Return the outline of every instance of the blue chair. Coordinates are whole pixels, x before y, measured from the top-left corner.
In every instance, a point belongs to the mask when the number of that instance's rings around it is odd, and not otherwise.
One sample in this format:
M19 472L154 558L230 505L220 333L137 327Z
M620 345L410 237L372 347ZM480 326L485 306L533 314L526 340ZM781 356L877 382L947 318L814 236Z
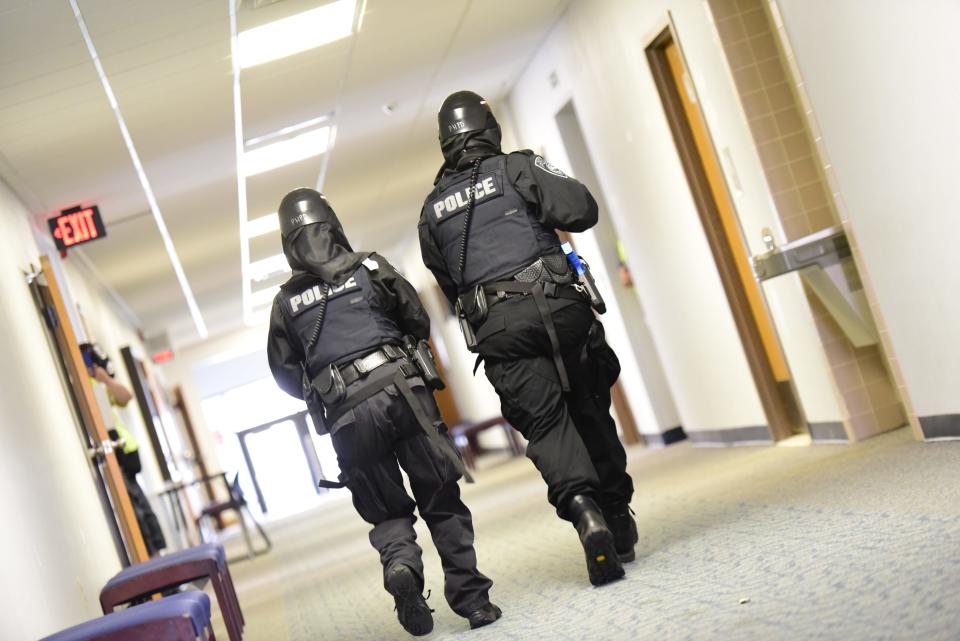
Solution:
M155 601L149 601L78 625L46 637L40 641L155 641L161 639L165 641L216 641L211 624L211 605L209 597L201 591L188 591Z

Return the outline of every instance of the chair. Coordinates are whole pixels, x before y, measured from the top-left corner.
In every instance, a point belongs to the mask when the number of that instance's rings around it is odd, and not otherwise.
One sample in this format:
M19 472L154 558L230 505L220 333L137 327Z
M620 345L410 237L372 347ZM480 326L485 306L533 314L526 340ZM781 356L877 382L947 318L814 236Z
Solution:
M211 620L211 606L209 598L204 592L188 591L155 601L149 601L78 625L46 637L40 641L154 641L160 639L167 641L215 641Z
M218 604L225 623L230 641L241 641L244 621L222 544L207 543L159 557L125 568L107 582L100 594L100 601L103 612L108 615L119 605L128 603L190 583L211 581Z
M209 519L217 519L224 511L233 510L238 514L243 535L248 551L248 558L252 559L256 556L269 552L272 548L272 543L263 528L254 517L249 507L239 483L239 473L234 476L232 481L227 482L225 476L223 476L230 498L224 501L214 501L206 504L201 510L196 519L196 524L202 540L204 540L204 522ZM263 549L257 551L253 545L245 518L244 511L254 524L265 544Z
M450 431L452 437L463 457L465 465L470 469L475 469L476 457L484 451L480 448L477 437L481 431L500 426L503 430L507 441L509 453L513 456L522 456L526 449L517 432L504 417L498 416L483 421L474 423L470 422L461 423L453 427Z

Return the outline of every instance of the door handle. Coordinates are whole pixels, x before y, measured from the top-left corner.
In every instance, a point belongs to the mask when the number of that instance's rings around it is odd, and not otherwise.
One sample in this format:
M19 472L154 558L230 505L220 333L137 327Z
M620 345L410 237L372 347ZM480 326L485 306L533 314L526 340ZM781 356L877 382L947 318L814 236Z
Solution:
M101 460L107 455L118 449L122 449L125 445L125 440L121 438L116 440L103 440L94 447L88 448L87 452L88 456L91 460Z
M837 263L851 255L851 250L843 229L839 226L826 229L782 245L776 246L773 236L766 227L763 231L763 241L768 250L752 257L754 275L758 280L763 281L794 271L798 271L810 266L826 267Z

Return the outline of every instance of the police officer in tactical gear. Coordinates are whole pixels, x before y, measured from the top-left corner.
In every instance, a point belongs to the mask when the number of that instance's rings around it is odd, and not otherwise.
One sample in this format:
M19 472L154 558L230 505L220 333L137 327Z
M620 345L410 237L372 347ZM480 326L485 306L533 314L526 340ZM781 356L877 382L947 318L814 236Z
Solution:
M449 95L439 110L440 141L444 162L424 203L419 222L419 236L423 260L458 313L468 346L485 361L485 373L501 399L502 413L528 440L527 454L547 481L548 499L560 517L574 523L584 547L589 578L595 586L623 577L622 562L634 560L637 529L628 507L634 489L626 468L626 456L610 414L610 388L619 375L619 361L604 339L603 327L591 310L590 300L565 256L555 230L582 232L597 223L598 208L588 189L530 151L502 152L500 128L486 101L475 93L463 91Z
M279 208L283 251L294 272L273 301L267 350L270 368L279 386L293 396L307 401L319 433L329 432L342 470L340 484L326 483L330 487L349 487L357 513L373 526L369 536L383 563L385 589L394 597L400 623L411 635L425 635L433 629L432 615L422 595L424 581L420 547L416 544L414 505L428 526L440 556L445 576L445 596L451 608L476 628L496 621L502 613L487 597L492 582L477 569L471 513L461 500L457 482L464 470L424 378L442 387L430 364L418 369L413 349L425 347L431 325L413 287L379 254L354 252L334 211L321 193L303 187L286 195ZM405 492L400 468L409 476L416 503Z

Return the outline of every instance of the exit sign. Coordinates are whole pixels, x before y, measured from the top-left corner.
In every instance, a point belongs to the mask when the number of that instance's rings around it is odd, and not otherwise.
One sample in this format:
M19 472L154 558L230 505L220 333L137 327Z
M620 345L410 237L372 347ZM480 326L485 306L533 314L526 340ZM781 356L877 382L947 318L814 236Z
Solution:
M106 230L97 206L96 205L89 207L76 207L64 210L56 217L47 219L51 234L58 249L63 252L69 248L78 245L106 236Z

